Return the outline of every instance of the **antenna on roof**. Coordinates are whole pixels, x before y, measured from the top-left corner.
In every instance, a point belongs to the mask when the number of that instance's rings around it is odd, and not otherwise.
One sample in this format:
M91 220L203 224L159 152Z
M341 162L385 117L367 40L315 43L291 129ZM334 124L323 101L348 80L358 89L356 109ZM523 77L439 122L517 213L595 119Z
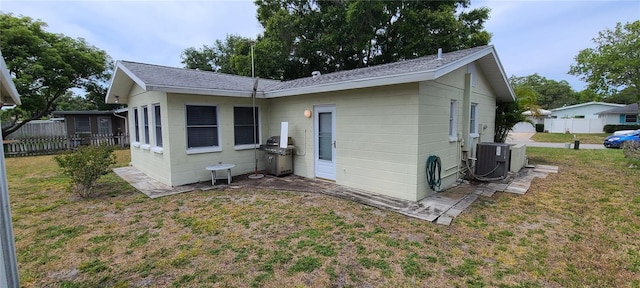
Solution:
M442 54L442 48L438 48L437 55L437 59L443 59Z

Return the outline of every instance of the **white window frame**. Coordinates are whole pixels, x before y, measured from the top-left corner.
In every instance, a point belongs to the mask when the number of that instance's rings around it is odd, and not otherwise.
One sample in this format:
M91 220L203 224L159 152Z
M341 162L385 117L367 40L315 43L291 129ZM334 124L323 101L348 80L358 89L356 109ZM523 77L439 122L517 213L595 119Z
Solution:
M479 137L478 124L478 120L477 122L478 117L477 113L478 111L477 106L478 108L478 103L471 103L470 108L470 124L469 122L470 127L469 131L472 138L477 138Z
M218 152L222 151L221 145L222 141L221 133L220 116L220 112L219 105L213 104L189 103L184 105L185 129L185 146L187 146L189 142L188 135L188 130L189 126L187 122L187 106L204 106L213 107L216 112L216 122L215 126L217 134L218 141L217 146L197 147L191 147L193 148L186 147L186 154L198 154L205 153Z
M163 154L163 147L162 126L161 115L162 115L160 103L152 104L153 118L152 116L153 133L154 145L151 149L154 153ZM158 110L158 114L156 114L156 109Z
M258 138L257 136L257 143L255 144L243 144L237 145L235 142L236 127L235 118L236 108L254 108L251 106L234 106L234 124L233 122L234 128L234 149L236 150L240 150L253 149L259 147L259 146L261 142L261 137L262 133L261 132L260 117L261 115L260 110L258 106L255 107L257 114L256 122Z
M636 114L625 114L625 123L635 123L633 124L637 123L638 117L638 115ZM635 117L636 119L636 121L629 121L629 117Z
M140 147L140 128L139 124L140 122L139 111L138 107L133 107L133 118L134 134L134 141L130 144L134 147Z
M142 145L140 146L142 149L149 150L151 146L150 143L151 134L150 127L149 110L148 105L143 105L145 106L141 106L142 120L141 127L142 125Z
M458 103L456 99L452 99L449 104L449 136L449 141L452 142L458 141L457 128L458 107Z

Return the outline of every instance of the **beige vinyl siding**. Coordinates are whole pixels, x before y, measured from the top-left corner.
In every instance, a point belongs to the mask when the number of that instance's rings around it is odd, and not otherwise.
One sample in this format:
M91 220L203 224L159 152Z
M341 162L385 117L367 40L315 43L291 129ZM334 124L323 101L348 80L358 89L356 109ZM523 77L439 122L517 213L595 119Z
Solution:
M409 200L416 200L416 170L417 163L416 154L418 147L418 83L405 84L311 95L307 96L287 97L273 99L270 108L270 134L278 135L281 120L289 122L289 133L297 145L304 146L305 149L298 149L297 154L302 156L294 156L294 173L301 176L314 178L314 141L313 118L304 118L303 113L305 109L313 110L314 105L336 105L336 183L338 184ZM304 144L305 136L306 129L306 147Z
M232 169L232 176L254 172L254 149L236 150L234 140L234 127L233 106L251 106L251 98L210 96L179 94L169 94L168 101L170 109L167 113L169 118L168 125L167 143L171 143L171 147L164 147L171 150L171 185L175 186L193 183L201 181L209 181L211 176L210 172L205 170L205 167L221 162L230 163L237 165ZM186 105L204 105L217 107L220 151L194 154L187 154L186 117L185 113ZM257 99L256 105L260 110L260 122L263 138L267 124L265 104L265 100ZM259 169L264 169L262 152L258 150Z
M167 141L163 150L162 154L156 153L148 149L143 149L142 146L138 147L131 146L131 161L132 165L149 176L163 183L170 185L171 173L170 151L168 151L169 142ZM129 131L135 132L133 117L133 107L138 108L139 117L140 133L144 133L143 127L142 106L146 105L149 109L149 121L151 126L153 115L153 104L160 104L161 110L161 122L164 123L168 120L166 116L167 112L166 94L163 92L146 92L136 85L133 85L132 89L129 95L129 101L128 105L129 109ZM155 146L155 129L150 129L150 147ZM163 130L163 139L167 139L167 131ZM141 142L145 136L141 135Z

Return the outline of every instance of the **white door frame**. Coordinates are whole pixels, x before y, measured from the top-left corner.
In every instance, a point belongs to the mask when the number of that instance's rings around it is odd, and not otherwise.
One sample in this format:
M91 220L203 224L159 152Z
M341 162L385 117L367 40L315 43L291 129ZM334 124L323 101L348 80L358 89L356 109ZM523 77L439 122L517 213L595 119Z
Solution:
M315 177L332 180L336 180L336 109L335 105L319 105L314 107L314 169ZM320 159L320 146L319 133L320 127L319 123L320 119L320 115L325 113L331 113L331 138L329 144L331 148L331 155L329 160L325 159ZM323 145L327 145L326 141Z

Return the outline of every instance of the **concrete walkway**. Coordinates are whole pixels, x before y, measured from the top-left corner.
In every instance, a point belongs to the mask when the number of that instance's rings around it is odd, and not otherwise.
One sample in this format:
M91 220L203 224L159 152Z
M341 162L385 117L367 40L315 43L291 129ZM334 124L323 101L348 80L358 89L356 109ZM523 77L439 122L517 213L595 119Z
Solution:
M519 172L513 175L507 180L500 183L485 183L473 185L466 182L417 202L404 200L338 185L332 182L305 178L293 175L282 177L266 176L260 179L251 179L244 175L234 176L231 185L223 184L212 186L210 181L176 187L171 187L161 183L149 177L134 167L122 167L113 169L115 173L138 190L151 198L163 197L180 193L212 190L217 189L268 189L307 193L317 193L356 202L381 209L396 212L411 217L434 222L444 225L450 225L453 219L461 213L475 201L479 196L490 197L496 192L502 192L520 194L526 193L532 180L537 177L544 178L550 173L557 173L557 167L551 166L538 165L534 167L524 168Z
M531 139L530 138L536 133L521 132L517 133L510 133L505 143L514 144L525 144L529 147L537 147L560 148L566 148L566 143L556 143L540 142L536 142ZM607 149L601 144L586 144L580 143L579 149ZM569 146L570 149L574 149L574 144L572 141Z

